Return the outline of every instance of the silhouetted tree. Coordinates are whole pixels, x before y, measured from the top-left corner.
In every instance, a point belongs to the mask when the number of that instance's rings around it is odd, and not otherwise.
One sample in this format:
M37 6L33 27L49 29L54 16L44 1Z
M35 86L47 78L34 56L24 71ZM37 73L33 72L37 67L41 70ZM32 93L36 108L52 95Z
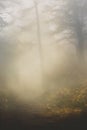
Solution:
M78 53L78 54L82 54L83 53L86 40L87 30L87 21L86 23L87 17L87 1L85 0L81 1L83 0L65 0L67 1L61 0L55 0L54 3L55 4L51 6L51 9L53 17L51 18L52 20L52 25L53 23L55 28L52 32L57 35L61 34L63 36L61 37L57 36L60 38L57 40L62 40L66 39L70 41L71 43L75 43Z

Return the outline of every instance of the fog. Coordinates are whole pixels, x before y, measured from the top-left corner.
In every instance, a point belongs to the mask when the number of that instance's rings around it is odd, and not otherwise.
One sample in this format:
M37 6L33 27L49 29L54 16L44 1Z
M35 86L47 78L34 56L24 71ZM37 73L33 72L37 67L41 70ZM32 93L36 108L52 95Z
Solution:
M9 98L14 98L20 105L27 104L27 107L32 104L32 107L35 111L37 107L39 111L48 108L48 105L54 111L61 106L59 103L59 101L64 109L66 107L62 105L68 103L67 107L72 106L77 102L78 96L82 94L80 94L79 89L84 90L84 95L86 91L87 79L87 59L86 55L87 55L86 51L87 47L86 43L87 41L86 37L87 33L87 22L86 7L83 7L87 4L86 0L83 1L82 5L80 5L81 1L79 0L69 2L68 0L65 1L61 0L58 1L54 0L48 0L44 1L40 0L36 1L37 5L34 1L22 0L17 0L19 1L13 0L14 1L8 0L0 0L0 12L1 10L0 17L0 89L1 93L8 93L11 97ZM69 100L68 100L63 103L61 101L64 96L72 99L74 103L71 104ZM76 91L76 87L78 89L78 93L75 98L74 96L71 97L74 88ZM80 99L84 100L84 106L86 105L85 100L82 95ZM37 7L38 10L37 15L35 8ZM77 14L75 9L78 8ZM76 6L74 2L78 3ZM68 10L69 14L66 14ZM76 109L79 106L75 106ZM84 87L86 88L81 88Z

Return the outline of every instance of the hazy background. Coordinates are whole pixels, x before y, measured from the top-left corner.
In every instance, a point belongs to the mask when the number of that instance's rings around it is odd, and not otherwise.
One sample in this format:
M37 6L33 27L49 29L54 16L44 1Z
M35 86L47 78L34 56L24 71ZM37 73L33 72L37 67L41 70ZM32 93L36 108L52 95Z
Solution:
M86 89L87 81L87 59L86 55L87 45L87 4L86 0L80 1L82 0L37 0L38 15L39 17L40 32L41 48L39 48L37 29L37 17L35 7L36 6L33 0L0 0L0 92L0 110L4 109L8 110L22 104L22 105L26 104L28 108L28 106L32 106L36 110L37 106L39 111L44 109L48 110L52 113L61 113L66 112L64 113L72 112L73 110L77 111L81 111L83 108L87 107L86 100L87 99L86 95L87 87ZM14 106L14 101L16 103Z

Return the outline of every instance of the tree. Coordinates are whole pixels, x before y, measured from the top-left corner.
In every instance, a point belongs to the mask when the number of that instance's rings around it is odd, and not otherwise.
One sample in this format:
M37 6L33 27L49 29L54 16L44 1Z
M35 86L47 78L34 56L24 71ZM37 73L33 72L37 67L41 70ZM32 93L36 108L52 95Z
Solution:
M62 37L57 40L62 40L66 39L72 43L77 43L75 44L77 49L78 54L82 54L84 52L84 48L86 40L87 30L87 21L86 23L87 17L87 13L86 15L87 9L87 1L85 0L81 1L83 0L71 0L73 1L68 0L64 1L65 0L55 0L54 4L51 8L52 12L51 12L53 15L52 20L52 24L56 25L55 26L55 30L54 28L53 33L57 35L62 34Z

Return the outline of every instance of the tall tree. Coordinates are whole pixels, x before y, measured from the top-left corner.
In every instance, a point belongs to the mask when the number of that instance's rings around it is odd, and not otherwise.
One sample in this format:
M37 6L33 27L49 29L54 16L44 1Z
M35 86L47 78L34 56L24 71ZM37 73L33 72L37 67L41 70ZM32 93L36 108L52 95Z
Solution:
M53 16L52 19L53 19L52 21L52 25L54 22L55 28L53 31L55 35L59 34L57 35L62 34L62 37L61 38L59 37L60 40L62 40L66 39L70 41L72 43L73 40L75 44L77 49L78 53L81 54L84 52L84 48L86 40L87 30L87 21L86 23L87 17L87 13L86 15L87 9L87 1L85 0L81 1L83 0L65 0L67 1L61 0L55 0L54 3L53 7L52 5L51 8Z

